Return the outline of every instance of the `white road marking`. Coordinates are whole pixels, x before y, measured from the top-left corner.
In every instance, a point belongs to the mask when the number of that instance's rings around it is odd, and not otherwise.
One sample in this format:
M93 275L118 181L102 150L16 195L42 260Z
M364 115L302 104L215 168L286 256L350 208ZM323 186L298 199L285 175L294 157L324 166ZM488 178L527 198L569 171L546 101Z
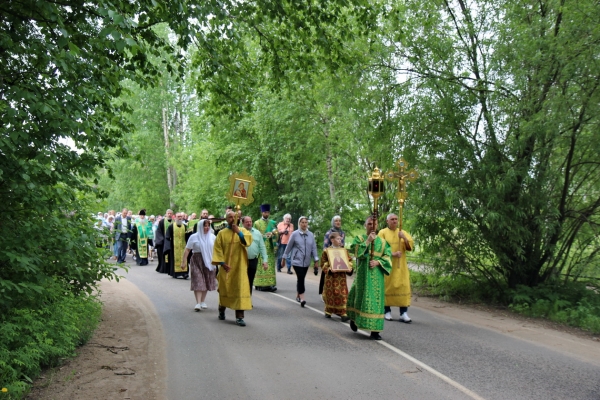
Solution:
M464 386L441 373L424 363L420 361L383 340L378 341L374 341L417 365L423 369L426 370L437 377L475 400L485 400L485 399ZM299 304L295 299L291 299L279 294L273 293L271 291L271 294L291 302ZM324 316L324 312L306 305L304 307ZM360 330L358 332L366 336L370 336L370 333ZM337 322L347 327L349 324L339 321Z

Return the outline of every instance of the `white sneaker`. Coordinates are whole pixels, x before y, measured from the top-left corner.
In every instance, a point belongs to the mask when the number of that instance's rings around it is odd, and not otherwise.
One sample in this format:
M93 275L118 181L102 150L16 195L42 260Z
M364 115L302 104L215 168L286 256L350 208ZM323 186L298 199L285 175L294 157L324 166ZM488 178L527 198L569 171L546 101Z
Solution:
M393 321L392 320L391 312L386 312L384 316L385 320L389 321Z
M194 308L195 311L197 312L201 310L202 306L201 304L196 304L196 306Z
M200 305L200 306L202 309L206 309L208 308L206 303L204 302L203 301Z
M411 323L412 321L408 315L407 312L401 313L399 321L402 322L407 323Z

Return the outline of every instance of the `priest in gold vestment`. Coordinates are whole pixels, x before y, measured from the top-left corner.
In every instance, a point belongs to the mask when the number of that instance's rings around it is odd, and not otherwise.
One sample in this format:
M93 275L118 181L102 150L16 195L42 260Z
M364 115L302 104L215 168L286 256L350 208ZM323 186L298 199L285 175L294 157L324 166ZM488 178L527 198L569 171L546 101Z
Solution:
M252 234L244 228L238 227L234 222L235 213L229 210L226 215L227 227L219 231L214 245L212 263L219 266L218 276L219 310L219 319L224 321L226 307L236 311L236 325L245 326L244 311L252 309L249 281L247 272L248 266L247 248L252 244Z
M414 247L414 242L412 237L406 231L398 229L398 216L395 214L389 214L386 219L388 227L380 231L378 236L382 238L390 245L392 253L392 270L390 274L385 277L385 313L384 318L389 321L392 321L391 310L392 305L400 308L400 322L408 323L412 322L407 312L411 302L411 296L410 275L406 256L406 252L411 251Z
M166 230L164 246L165 259L169 267L168 274L174 278L182 277L186 280L189 276L189 272L187 262L183 267L181 261L187 243L186 232L187 227L183 222L184 213L178 212L176 215L174 223L170 224Z

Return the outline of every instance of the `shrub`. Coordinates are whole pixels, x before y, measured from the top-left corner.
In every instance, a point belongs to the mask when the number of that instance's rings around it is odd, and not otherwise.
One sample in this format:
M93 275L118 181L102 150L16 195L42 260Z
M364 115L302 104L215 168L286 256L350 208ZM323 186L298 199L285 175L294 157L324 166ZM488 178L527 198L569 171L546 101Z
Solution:
M528 316L546 318L553 321L572 326L578 327L596 334L600 333L600 295L589 289L582 283L566 282L568 283L551 283L532 288L525 286L518 286L516 290L512 291L509 306L512 310Z
M96 296L83 293L77 296L68 288L58 282L45 289L47 296L37 308L22 307L13 309L3 316L0 331L0 386L8 388L8 398L20 398L28 389L28 385L40 372L43 367L55 366L62 359L73 355L76 347L86 342L91 336L99 321L101 313L101 305Z
M461 275L444 275L411 271L411 282L413 289L422 294L439 297L443 300L448 301L488 302L495 303L501 301L501 297L496 290L491 290L485 283L477 282L473 278Z

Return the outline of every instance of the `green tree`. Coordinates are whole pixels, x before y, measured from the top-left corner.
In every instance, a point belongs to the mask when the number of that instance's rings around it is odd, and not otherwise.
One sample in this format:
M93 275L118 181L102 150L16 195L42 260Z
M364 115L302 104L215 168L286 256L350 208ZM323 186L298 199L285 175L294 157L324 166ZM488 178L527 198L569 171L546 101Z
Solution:
M418 164L422 173L418 194L414 195L420 239L446 270L466 273L477 279L484 279L498 287L535 286L578 264L597 263L597 234L600 200L597 152L600 141L598 133L600 68L598 19L600 11L595 2L544 1L535 3L526 1L496 2L409 2L395 5L388 15L388 32L385 38L391 56L380 63L382 68L396 72L401 90L396 101L405 108L401 123L414 145L408 160Z

